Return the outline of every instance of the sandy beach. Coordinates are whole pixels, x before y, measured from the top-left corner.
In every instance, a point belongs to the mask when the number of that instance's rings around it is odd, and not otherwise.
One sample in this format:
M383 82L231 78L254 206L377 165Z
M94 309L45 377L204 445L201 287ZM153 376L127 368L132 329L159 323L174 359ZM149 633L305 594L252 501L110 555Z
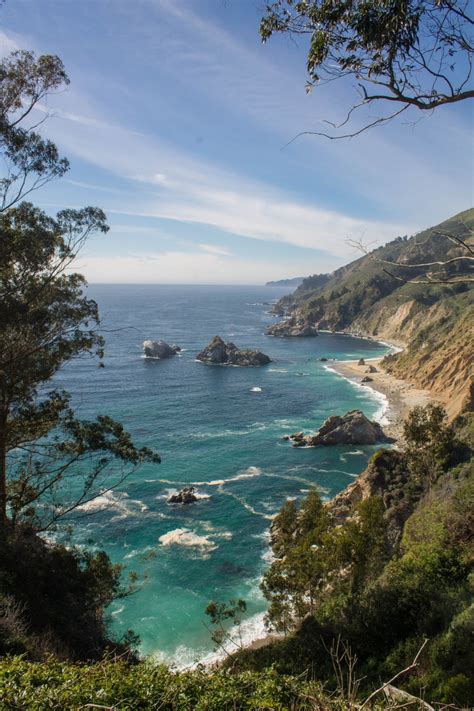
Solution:
M401 438L402 433L403 421L413 407L418 405L423 406L431 402L435 402L446 405L446 399L441 396L430 391L419 389L406 381L398 379L384 371L381 365L382 358L367 360L364 365L359 365L357 361L336 362L331 364L331 369L352 381L372 389L385 396L388 402L383 425L387 434L397 440ZM372 378L370 383L360 383L365 376ZM376 367L376 372L368 372L370 366Z

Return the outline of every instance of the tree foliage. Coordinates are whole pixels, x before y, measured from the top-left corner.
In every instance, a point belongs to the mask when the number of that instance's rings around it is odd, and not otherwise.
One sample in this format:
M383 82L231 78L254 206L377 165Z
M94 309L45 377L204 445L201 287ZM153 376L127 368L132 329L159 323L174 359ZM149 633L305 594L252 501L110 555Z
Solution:
M346 86L347 80L357 87L358 95L343 122L338 125L331 124L334 129L349 127L357 109L374 104L385 107L385 113L348 132L318 133L332 139L357 135L368 128L382 124L412 107L425 112L474 97L474 90L471 83L474 20L468 0L344 0L337 2L330 0L278 0L268 3L259 30L264 42L276 33L309 36L307 67L309 77L308 90L319 84L342 80Z
M4 160L4 174L0 180L0 212L8 209L32 192L41 187L54 178L60 177L70 168L67 159L60 156L55 144L41 135L37 130L48 114L43 102L48 95L68 85L69 81L62 62L57 56L45 55L36 58L33 52L18 50L3 59L0 64L0 147Z
M0 319L0 517L5 521L9 509L12 523L25 519L32 525L44 529L97 494L99 484L104 485L103 475L112 459L118 459L130 466L113 481L116 486L130 469L145 460L159 462L159 457L147 448L137 449L121 425L108 417L99 417L93 422L78 422L71 407L68 394L57 389L47 390L49 382L61 367L70 360L85 355L103 355L104 338L93 328L99 323L98 305L84 294L85 280L80 274L65 272L90 234L107 231L105 216L101 209L63 210L54 219L28 203L23 203L0 214L0 293L3 301ZM64 500L66 480L80 477L79 464L88 461L88 471L74 499ZM41 502L41 518L37 506Z

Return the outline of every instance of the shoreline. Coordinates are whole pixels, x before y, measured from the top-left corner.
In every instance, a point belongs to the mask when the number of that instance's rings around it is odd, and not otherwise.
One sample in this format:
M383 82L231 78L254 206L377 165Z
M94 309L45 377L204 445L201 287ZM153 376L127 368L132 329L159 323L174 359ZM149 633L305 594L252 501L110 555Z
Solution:
M360 366L356 360L334 362L327 368L359 387L365 387L384 397L388 403L381 419L385 420L384 431L395 440L395 446L402 437L403 429L403 423L411 410L416 406L424 406L430 403L437 403L446 406L447 398L424 389L417 388L406 380L399 379L382 369L381 364L385 356L365 360L365 364ZM392 353L403 351L403 346L400 342L394 343L384 342L382 344L390 346ZM361 383L365 375L373 379L370 383ZM376 372L367 372L370 366L376 367Z

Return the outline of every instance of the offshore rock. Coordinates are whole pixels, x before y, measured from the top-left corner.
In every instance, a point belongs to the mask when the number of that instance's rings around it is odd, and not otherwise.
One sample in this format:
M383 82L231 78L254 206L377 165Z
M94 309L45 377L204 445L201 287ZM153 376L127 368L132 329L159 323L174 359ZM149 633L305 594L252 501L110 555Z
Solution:
M145 340L143 343L143 348L145 356L151 358L165 359L175 355L180 348L175 345L171 346L162 340L157 341L151 340Z
M379 442L390 442L391 440L385 434L380 424L367 418L361 410L353 410L342 416L332 416L327 419L323 425L312 439L313 446L318 445L353 444L363 445L364 444L375 444Z
M357 445L374 444L381 442L392 442L390 438L386 436L379 424L371 421L359 410L353 410L342 416L333 416L327 419L315 435L306 435L302 432L297 432L290 435L285 435L282 439L292 441L292 447L314 447L318 445L357 444Z
M171 495L167 500L168 503L177 504L190 504L198 501L198 497L196 495L196 489L193 487L185 487L180 491L176 494Z
M249 349L241 349L231 342L225 343L219 336L215 336L207 346L197 355L197 359L205 363L227 365L250 366L259 366L267 364L271 362L270 357L260 351Z

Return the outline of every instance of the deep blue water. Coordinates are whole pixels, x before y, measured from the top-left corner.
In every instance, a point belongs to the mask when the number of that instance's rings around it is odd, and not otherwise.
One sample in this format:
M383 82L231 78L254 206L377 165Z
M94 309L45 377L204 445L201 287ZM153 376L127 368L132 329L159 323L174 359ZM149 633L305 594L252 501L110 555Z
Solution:
M270 304L288 291L277 287L134 286L96 285L89 288L90 296L98 300L106 342L105 369L91 359L75 360L58 377L59 384L71 392L80 415L88 418L101 412L121 420L139 445L154 447L162 456L162 464L144 466L116 490L89 505L87 515L75 525L75 543L104 548L115 562L121 562L141 576L141 589L133 596L111 606L111 624L116 634L131 628L141 636L143 653L154 653L182 665L207 656L212 649L203 611L209 601L243 597L249 605L243 633L249 638L261 632L265 604L257 587L269 557L267 533L271 518L289 496L299 498L313 485L328 499L346 486L364 467L373 447L293 448L281 437L296 430L315 431L328 416L359 407L369 416L380 416L383 404L369 388L357 386L327 370L319 357L346 359L379 356L387 351L386 345L342 335L324 334L308 339L281 339L264 336L265 326L275 319L269 314ZM194 358L216 333L240 346L258 348L272 357L272 364L259 368L239 368L204 365ZM141 343L149 338L178 344L184 349L179 356L163 361L142 358ZM167 505L166 496L184 483L195 484L203 498L194 505L184 507Z

